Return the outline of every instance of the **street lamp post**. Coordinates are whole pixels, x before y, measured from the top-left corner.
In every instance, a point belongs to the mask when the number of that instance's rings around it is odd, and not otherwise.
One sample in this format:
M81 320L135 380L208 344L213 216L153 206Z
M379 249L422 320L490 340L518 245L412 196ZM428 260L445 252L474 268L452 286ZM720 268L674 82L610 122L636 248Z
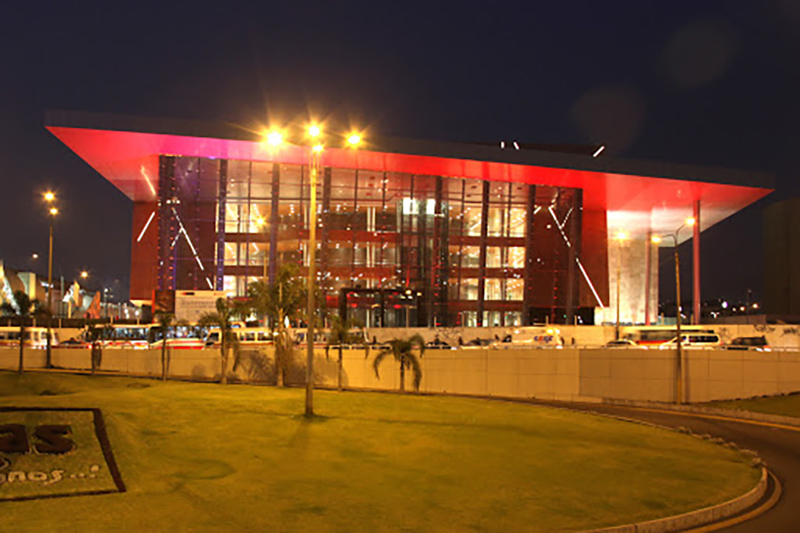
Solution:
M309 158L310 184L309 223L308 256L309 262L307 284L307 362L305 415L308 417L313 416L313 396L315 321L316 251L316 204L319 158L323 148L321 144L315 144L308 152ZM321 133L319 126L313 125L308 129L308 135L315 141Z
M46 348L46 368L52 368L52 344L51 340L52 334L52 280L53 258L53 246L54 224L55 217L58 213L58 209L52 205L56 198L53 192L49 191L44 194L44 198L47 203L51 205L49 209L50 218L49 223L49 242L48 273L47 306L48 312Z
M621 275L622 245L623 241L627 239L627 235L624 231L620 231L616 236L618 253L616 269L616 314L615 335L615 339L619 341L620 335L620 295Z
M683 386L683 374L682 339L681 326L682 322L681 311L681 294L680 277L679 254L678 247L680 230L687 226L693 226L696 220L691 216L681 226L677 228L674 234L664 235L673 239L674 249L675 272L676 286L676 303L677 307L676 314L676 333L677 337L676 356L676 403L682 404L684 395ZM657 244L661 241L661 237L655 236L651 239Z
M308 225L309 226L308 251L307 304L307 332L306 337L307 347L306 396L305 415L309 417L314 415L313 404L314 369L314 350L316 303L316 265L317 185L320 160L324 147L321 142L322 130L317 124L311 124L306 131L307 136L311 143L306 143L302 145L308 154L310 179L309 183L310 195ZM272 131L266 137L267 142L273 146L280 146L283 142L283 137L280 132ZM361 135L352 132L347 139L348 145L353 148L357 147L361 141ZM264 276L266 280L266 262Z

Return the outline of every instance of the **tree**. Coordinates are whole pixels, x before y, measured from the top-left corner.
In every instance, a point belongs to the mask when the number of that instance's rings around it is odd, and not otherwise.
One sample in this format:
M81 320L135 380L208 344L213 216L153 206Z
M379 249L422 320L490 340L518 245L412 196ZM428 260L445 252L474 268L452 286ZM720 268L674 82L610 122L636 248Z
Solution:
M400 365L400 388L401 392L405 392L405 371L407 368L412 370L414 375L414 384L415 390L419 390L422 376L422 372L419 360L425 352L425 342L421 335L415 334L408 338L398 338L390 340L387 344L380 349L373 363L373 367L375 371L376 377L380 378L378 370L381 362L387 357L391 355ZM419 353L419 359L414 352L415 346Z
M24 345L26 334L26 321L33 317L44 314L43 304L38 300L32 299L23 291L18 290L13 292L13 297L11 301L6 301L0 304L0 310L5 315L19 318L19 365L18 372L22 375L24 367Z
M171 332L175 324L175 319L174 314L167 312L157 312L155 316L158 326L157 330L160 336L162 344L161 347L161 353L162 381L166 381L168 379L171 354L168 345L168 341Z
M268 318L274 340L276 375L276 385L284 386L286 372L294 352L294 342L285 323L290 323L304 317L303 310L307 292L304 280L298 276L298 267L290 264L283 264L278 270L272 284L262 281L257 281L249 285L248 292L250 308L260 316Z
M221 372L220 384L227 384L227 372L231 351L235 359L233 369L235 370L239 363L239 342L233 327L233 323L236 316L242 314L244 308L234 302L223 298L218 298L216 302L216 312L206 313L202 315L198 321L198 325L202 327L211 327L215 326L219 328L220 334Z
M337 390L342 391L343 359L343 344L364 344L363 336L351 331L355 328L361 327L356 321L351 318L344 320L339 316L333 316L330 323L330 330L328 335L326 348L336 346L338 351L337 374Z

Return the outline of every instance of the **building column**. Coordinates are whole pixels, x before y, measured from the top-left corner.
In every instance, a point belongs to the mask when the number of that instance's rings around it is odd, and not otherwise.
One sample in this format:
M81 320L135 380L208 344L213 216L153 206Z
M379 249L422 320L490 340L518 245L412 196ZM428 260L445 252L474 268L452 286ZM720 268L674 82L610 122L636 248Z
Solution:
M227 187L227 178L228 160L220 160L218 187L218 196L217 201L218 205L217 216L217 253L215 269L215 290L220 291L224 289L225 242L226 225L225 223L226 217Z
M490 182L483 180L481 212L481 227L479 257L479 272L477 302L477 319L476 323L478 327L483 327L483 317L485 306L485 288L488 230L489 204Z
M276 276L279 212L280 182L280 165L274 162L273 167L272 178L271 201L270 224L269 251L268 275L270 285L274 282Z
M579 304L578 293L578 269L576 268L581 252L582 200L582 190L577 188L574 192L573 210L568 223L567 232L569 248L568 253L566 301L566 324L571 325L575 323L575 311Z
M534 321L532 308L534 304L534 286L533 279L536 260L534 250L534 222L536 189L536 185L528 185L528 193L526 209L525 234L524 286L523 291L522 325L525 326L533 325Z
M178 235L178 226L175 215L175 206L173 202L176 198L175 167L175 157L162 155L159 159L158 206L158 290L175 290L177 259L177 246L173 246L173 242Z
M329 252L328 254L330 206L332 187L331 179L332 177L332 167L324 167L322 175L322 188L321 213L318 217L320 229L322 245L319 252L319 276L321 280L319 287L323 287L323 294L326 286L330 283L329 264Z
M433 244L431 274L431 290L433 306L432 318L430 322L430 326L449 326L448 319L448 292L449 288L448 257L449 251L448 236L449 232L447 210L444 204L444 178L437 176L435 190L435 203L433 229Z
M700 324L701 320L701 294L700 271L700 233L701 217L700 200L694 202L694 211L693 215L696 223L692 226L693 230L693 324Z
M653 236L652 229L648 227L646 238L645 263L645 293L644 322L647 326L651 325L651 320L650 315L651 311L650 307L651 279L651 260L653 244L652 241Z

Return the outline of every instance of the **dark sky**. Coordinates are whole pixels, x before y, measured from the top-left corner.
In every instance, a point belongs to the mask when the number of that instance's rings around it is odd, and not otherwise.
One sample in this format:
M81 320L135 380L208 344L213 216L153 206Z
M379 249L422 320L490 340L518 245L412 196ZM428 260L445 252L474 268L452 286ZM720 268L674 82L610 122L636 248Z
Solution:
M789 0L556 1L346 2L289 0L278 2L73 2L32 0L5 5L0 36L0 170L2 174L0 256L10 267L31 268L31 253L39 252L42 273L46 271L47 221L40 199L41 191L52 186L59 192L62 214L56 229L55 273L71 279L84 267L107 286L118 279L120 294L128 290L131 203L43 128L43 110L55 109L229 121L244 125L297 116L309 107L368 127L377 135L458 141L516 139L526 142L607 143L612 154L626 157L764 171L776 176L776 193L703 234L703 297L743 298L748 287L761 294L761 211L765 205L800 193L795 175L800 109L795 100L800 93L800 2ZM665 298L673 295L669 276L662 280Z

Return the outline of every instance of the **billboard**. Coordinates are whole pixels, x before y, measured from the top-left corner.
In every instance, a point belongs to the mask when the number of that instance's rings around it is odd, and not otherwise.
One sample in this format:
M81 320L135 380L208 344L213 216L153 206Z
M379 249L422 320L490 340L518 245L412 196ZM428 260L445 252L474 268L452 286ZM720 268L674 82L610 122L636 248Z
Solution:
M220 298L226 299L225 291L215 291L187 290L185 291L175 291L175 297L174 306L176 319L193 323L198 321L200 317L205 313L216 312L216 301Z

